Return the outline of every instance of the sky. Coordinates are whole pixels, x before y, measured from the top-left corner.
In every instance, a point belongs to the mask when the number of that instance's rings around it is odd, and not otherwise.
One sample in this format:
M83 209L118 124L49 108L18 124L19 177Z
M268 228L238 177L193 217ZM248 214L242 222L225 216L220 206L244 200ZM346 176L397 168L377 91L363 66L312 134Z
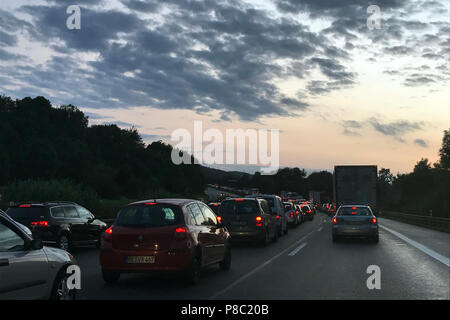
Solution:
M450 128L450 1L356 0L223 0L167 0L163 1L117 0L0 0L0 93L15 98L44 96L56 106L70 104L77 106L89 116L90 124L116 124L123 128L136 127L147 143L158 140L173 144L170 140L173 131L180 128L193 129L194 120L202 120L204 129L280 129L280 165L327 171L340 164L373 164L402 173L409 172L422 157L437 161L444 130ZM67 28L68 5L80 6L80 30ZM379 28L369 28L368 23L375 16L366 10L371 4L380 8Z

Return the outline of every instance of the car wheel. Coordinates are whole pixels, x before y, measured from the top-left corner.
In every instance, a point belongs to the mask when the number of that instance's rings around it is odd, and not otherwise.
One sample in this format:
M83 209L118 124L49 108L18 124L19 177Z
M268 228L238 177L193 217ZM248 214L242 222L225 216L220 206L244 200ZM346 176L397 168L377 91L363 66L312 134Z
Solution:
M63 268L58 274L53 284L50 300L75 300L76 293L76 289L69 290L69 289L67 285L67 280L68 276L66 272L67 268Z
M199 283L200 279L201 271L201 266L199 256L195 255L192 260L191 265L187 268L186 273L186 283L190 285L194 285Z
M274 243L278 241L279 234L277 230L275 230L274 235L272 239L272 243L273 241Z
M221 270L225 271L230 269L231 265L231 250L228 244L227 247L225 254L224 260L222 260L219 264Z
M68 251L71 247L70 239L69 238L66 234L63 234L59 236L56 243L58 248L62 249L63 250Z
M374 243L378 243L379 241L379 235L377 234L374 238L373 236L373 241Z
M102 274L103 280L107 283L114 283L118 281L120 277L120 273L118 272L102 269Z

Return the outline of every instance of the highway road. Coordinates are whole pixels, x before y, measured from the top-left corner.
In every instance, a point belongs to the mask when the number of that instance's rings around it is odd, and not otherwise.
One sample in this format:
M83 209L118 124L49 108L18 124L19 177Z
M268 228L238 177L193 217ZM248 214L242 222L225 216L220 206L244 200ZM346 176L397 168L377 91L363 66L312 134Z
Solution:
M313 221L304 223L297 228L290 229L289 234L265 248L248 245L235 245L232 250L232 266L230 271L220 271L218 267L209 267L203 274L201 282L196 286L185 286L181 280L135 274L123 275L118 283L110 285L104 283L101 276L98 258L99 254L98 250L93 248L80 248L73 251L82 272L82 288L77 299L222 299L381 299L450 299L450 235L386 219L380 218L380 240L378 244L359 240L346 240L336 243L331 241L331 220L325 214L318 212ZM380 268L380 289L369 290L366 283L369 276L366 269L373 264Z

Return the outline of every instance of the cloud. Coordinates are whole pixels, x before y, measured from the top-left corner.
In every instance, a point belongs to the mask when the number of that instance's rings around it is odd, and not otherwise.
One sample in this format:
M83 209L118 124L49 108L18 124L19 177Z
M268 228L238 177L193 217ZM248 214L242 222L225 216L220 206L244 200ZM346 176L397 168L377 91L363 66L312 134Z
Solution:
M423 129L424 125L422 122L413 122L405 120L401 120L388 123L383 123L379 120L373 117L368 120L369 124L378 132L386 136L394 137L397 141L404 142L403 135L405 134Z
M428 143L425 140L421 139L416 139L415 138L414 143L421 147L427 148L428 147Z

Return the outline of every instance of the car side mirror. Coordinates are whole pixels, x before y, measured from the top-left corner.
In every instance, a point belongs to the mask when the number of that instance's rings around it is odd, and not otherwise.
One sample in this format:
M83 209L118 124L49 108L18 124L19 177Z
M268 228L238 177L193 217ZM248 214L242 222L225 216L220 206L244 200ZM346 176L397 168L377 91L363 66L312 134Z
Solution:
M33 250L39 250L43 249L44 245L43 246L43 241L40 239L33 239L30 244L30 249Z
M89 224L90 224L97 218L92 217L94 218L89 218L87 222Z

